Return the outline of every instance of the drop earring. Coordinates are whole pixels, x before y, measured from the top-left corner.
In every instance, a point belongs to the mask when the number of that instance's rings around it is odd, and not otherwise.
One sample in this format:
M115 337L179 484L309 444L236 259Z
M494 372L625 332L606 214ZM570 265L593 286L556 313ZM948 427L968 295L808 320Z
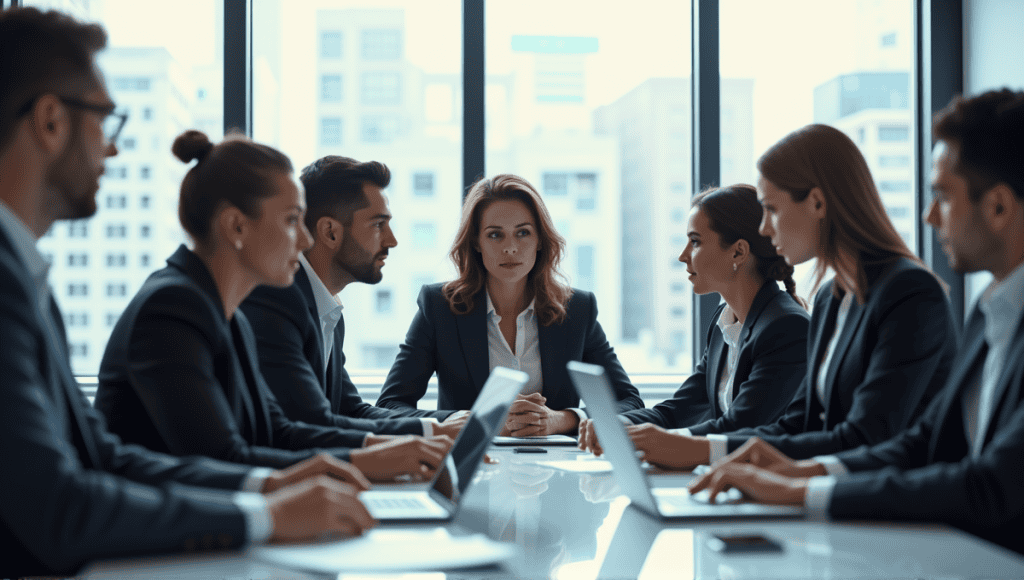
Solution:
M733 266L734 273L738 271L738 264L734 263Z
M239 240L236 240L234 245L236 249L236 250L241 251L243 247L243 243L242 240L238 239Z

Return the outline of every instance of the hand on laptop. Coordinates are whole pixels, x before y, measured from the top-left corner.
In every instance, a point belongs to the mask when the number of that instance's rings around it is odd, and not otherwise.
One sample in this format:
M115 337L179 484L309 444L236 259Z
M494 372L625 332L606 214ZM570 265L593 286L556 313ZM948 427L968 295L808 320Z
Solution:
M723 463L695 481L688 488L692 495L705 490L709 491L709 503L714 502L719 494L733 488L738 489L746 498L759 503L785 505L804 505L807 479L803 478L794 478L783 476L747 463Z
M595 424L592 419L585 419L580 423L578 431L578 446L580 450L592 452L595 456L599 456L603 455L603 450L600 445L596 436Z
M325 536L349 536L358 535L377 524L357 497L359 489L325 475L319 475L277 490L266 496L273 528L270 541L275 543L319 540Z
M458 411L447 418L442 422L433 426L433 433L436 435L445 435L454 440L465 425L470 416L470 411Z
M574 412L565 410L559 411L552 410L546 406L546 399L537 392L526 396L521 395L513 402L506 420L502 433L515 437L539 436L566 433L575 430L578 425L579 417Z
M400 476L411 477L413 481L430 479L451 447L453 441L445 435L426 437L407 435L365 448L353 450L350 455L350 462L372 481L393 481Z
M636 449L641 452L642 459L659 468L667 470L689 470L698 465L707 463L710 453L710 447L708 441L704 438L686 436L672 433L659 426L649 423L638 425L627 425L626 429Z
M261 492L267 494L316 476L323 475L330 477L350 485L357 491L369 489L370 483L362 473L352 465L327 454L318 454L318 455L303 461L283 470L274 471L264 482Z
M740 447L713 465L713 469L728 463L747 463L783 476L805 478L814 476L827 475L827 472L821 464L814 460L795 461L757 437L749 439Z

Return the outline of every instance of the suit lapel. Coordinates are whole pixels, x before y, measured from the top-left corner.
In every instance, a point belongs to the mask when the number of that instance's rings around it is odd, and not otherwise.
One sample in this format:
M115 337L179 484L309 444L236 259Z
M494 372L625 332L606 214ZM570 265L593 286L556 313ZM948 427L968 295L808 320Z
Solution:
M253 369L258 368L258 364L250 355L255 352L255 345L248 344L245 333L241 332L240 321L241 312L239 310L230 324L230 333L235 353L232 377L234 390L241 403L249 429L252 434L252 442L258 445L273 446L269 426L270 422L268 411L263 404L258 392L259 387Z
M706 370L706 389L713 408L715 411L715 417L721 417L723 412L719 405L719 399L717 395L718 386L721 380L722 368L726 357L723 356L727 346L720 331L713 334L708 349L708 360ZM717 319L711 323L717 325Z
M325 367L323 359L323 350L322 345L326 343L314 295L312 290L312 286L304 267L300 267L296 273L294 283L305 301L305 305L317 337L317 351L314 355L314 362L317 372L321 373L321 385L331 384L327 379L331 377L333 362L341 348L344 335L344 321L342 317L337 326L341 331L335 331L335 339L332 351L332 355Z
M567 338L567 330L566 325L567 320L561 324L543 325L538 321L538 349L541 354L542 388L544 395L549 400L549 405L562 406L557 403L561 397L561 391L565 386L562 381L555 379L565 372L568 357L566 352Z
M839 300L836 299L831 290L833 282L829 282L821 291L825 297L821 304L815 303L815 313L820 309L824 313L814 321L815 325L811 330L810 341L811 350L810 357L807 362L807 373L808 378L806 382L808 391L805 398L805 431L811 424L811 420L819 414L815 411L815 404L818 400L816 385L820 366L823 362L823 356L826 351L828 340L825 333L826 329L834 328L838 312Z
M102 465L98 449L89 428L87 418L83 416L83 409L81 405L83 397L80 387L70 371L66 342L66 336L59 308L51 294L49 304L51 322L53 326L53 331L47 343L50 348L53 367L56 373L69 409L69 413L76 425L72 426L72 437L86 456L90 465L86 466L99 469ZM44 326L48 326L44 320Z
M1002 368L991 399L992 414L980 439L983 446L988 443L994 432L994 428L997 422L999 411L1005 408L1001 400L1006 396L1010 381L1018 369L1014 367L1022 360L1015 352L1022 349L1022 330L1024 330L1024 320L1018 327L1008 349L1007 358L1003 363Z
M963 416L962 401L965 389L981 378L980 374L983 364L983 354L987 352L983 329L983 321L976 307L965 327L964 340L958 352L957 362L950 372L944 391L946 396L938 423L935 427L929 451L929 462L962 447L965 454L968 445Z
M826 429L828 424L829 409L839 369L850 348L853 338L857 332L867 309L867 302L862 305L855 298L851 300L851 304L828 368L826 372L826 379L823 405L826 418ZM834 326L835 332L840 330Z
M474 298L474 309L468 313L456 316L456 325L458 332L459 343L474 391L471 398L467 396L467 400L475 400L489 374L489 356L487 334L486 301L485 290L481 290Z

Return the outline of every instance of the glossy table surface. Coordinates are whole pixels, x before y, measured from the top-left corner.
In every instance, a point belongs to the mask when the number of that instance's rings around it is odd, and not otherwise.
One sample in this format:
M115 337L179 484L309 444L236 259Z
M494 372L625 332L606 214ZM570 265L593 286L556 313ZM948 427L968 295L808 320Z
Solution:
M537 464L553 460L592 461L592 457L571 447L550 447L542 454L518 454L505 447L490 450L499 463L480 467L451 530L482 532L492 539L517 545L517 556L502 565L464 570L398 575L349 574L318 576L274 567L255 558L246 551L95 563L84 575L89 578L285 578L402 578L432 580L463 578L553 578L566 579L627 578L1024 578L1024 558L953 528L937 525L915 525L874 522L827 522L803 520L726 520L665 523L629 506L610 473L576 473ZM766 535L784 546L780 553L724 554L709 547L709 536L723 533L746 533ZM681 474L652 475L655 485L683 485L692 476Z

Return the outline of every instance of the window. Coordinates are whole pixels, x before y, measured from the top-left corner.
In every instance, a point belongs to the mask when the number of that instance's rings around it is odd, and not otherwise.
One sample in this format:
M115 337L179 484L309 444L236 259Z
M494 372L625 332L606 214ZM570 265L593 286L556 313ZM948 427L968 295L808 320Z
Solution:
M361 57L366 60L396 60L402 57L402 31L393 29L366 29L361 32Z
M76 220L68 223L68 238L83 238L88 236L88 222L85 220Z
M88 266L88 254L82 253L77 254L68 254L67 259L67 263L68 267L83 267Z
M321 75L321 100L324 102L341 102L343 98L342 87L342 78L340 74Z
M595 290L594 278L595 256L594 257L595 250L594 246L588 245L582 245L577 248L577 284L580 289L591 291Z
M684 318L686 314L686 309L681 306L676 306L671 309L671 314L673 318Z
M363 117L361 121L361 141L368 143L389 143L397 137L398 131L398 119L392 116L376 115L369 115Z
M334 30L325 30L320 32L320 57L326 59L337 59L342 57L342 32Z
M106 207L109 209L123 209L127 207L127 195L108 195L106 198Z
M89 344L80 342L72 342L68 344L69 348L69 353L71 357L87 357L89 350Z
M106 286L106 297L127 297L127 284L123 283L108 283Z
M564 173L543 173L543 192L545 196L566 196L568 193L568 176Z
M142 120L146 121L151 120L153 115L153 110L149 107L144 107L142 111L142 116L141 114Z
M136 149L137 143L135 137L125 137L120 139L118 146L119 150L126 151L131 151Z
M148 195L142 195L139 199L139 205L140 209L149 209L151 201L151 196L147 194Z
M413 195L420 197L432 197L434 194L434 174L431 172L419 172L413 174Z
M392 292L388 289L381 289L376 291L375 309L378 314L390 314L392 310Z
M910 155L879 155L879 167L886 168L906 168L910 166Z
M125 238L127 235L127 226L124 224L108 224L106 227L106 238Z
M399 350L397 346L389 345L365 345L363 349L364 366L370 368L387 369L391 366L398 354Z
M321 121L320 142L322 146L338 146L342 144L342 120L339 118L323 118Z
M886 210L891 219L901 219L906 218L910 216L910 208L903 206L886 206Z
M140 178L144 180L149 180L151 176L151 168L148 166L142 166L140 169Z
M430 249L435 247L437 235L435 224L424 222L420 222L412 224L412 243L414 248L421 249Z
M597 196L597 176L593 173L585 173L575 175L576 185L576 206L578 210L593 210L596 208Z
M110 82L110 86L114 91L123 92L138 92L150 90L150 79L145 77L113 77Z
M150 255L148 254L142 254L140 257L139 264L140 262L140 267L147 268L150 266Z
M881 46L886 47L895 46L897 41L897 36L895 32L881 35Z
M67 327L87 327L89 324L89 316L87 312L69 312L64 316Z
M123 267L127 266L127 258L126 254L122 253L111 253L106 255L106 267Z
M151 226L147 224L140 225L140 238L147 239L151 237Z
M397 72L363 72L362 77L361 100L363 105L398 105L401 101L401 75Z
M878 182L878 189L880 193L897 193L910 192L912 188L911 182L905 181L882 180Z
M909 141L909 128L906 126L880 126L878 129L878 140L884 142L902 142Z
M88 296L88 291L89 287L87 283L69 283L67 286L67 296L74 297L83 297Z
M109 167L105 170L104 177L110 179L126 179L128 175L128 171L127 167L123 166L112 166L114 167Z
M108 312L105 317L105 322L107 327L113 327L116 323L120 317L120 313Z

